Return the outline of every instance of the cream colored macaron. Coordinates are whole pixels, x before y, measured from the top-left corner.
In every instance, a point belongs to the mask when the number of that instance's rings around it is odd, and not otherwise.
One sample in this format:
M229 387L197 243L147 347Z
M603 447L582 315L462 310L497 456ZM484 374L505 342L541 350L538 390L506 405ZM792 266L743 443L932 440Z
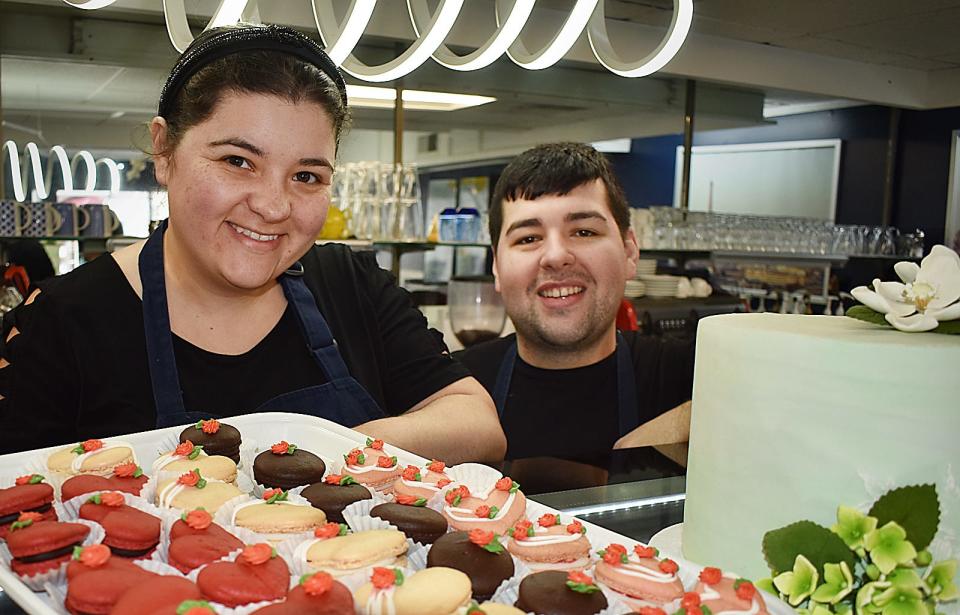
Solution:
M308 504L300 504L289 502L276 502L271 504L261 502L239 508L234 513L234 525L267 535L269 540L272 534L278 540L283 540L286 534L309 532L326 523L326 515L322 510L315 508Z
M481 610L487 615L525 615L525 612L513 606L503 604L490 602L486 602L480 605L479 604Z
M385 590L374 590L372 583L366 583L355 592L355 601L358 612L375 615L456 615L468 607L471 599L471 583L469 577L459 570L443 567L427 568L407 577L401 585Z
M218 480L229 483L235 483L237 475L237 465L228 457L215 455L209 456L202 454L193 459L179 458L164 464L157 469L161 472L168 472L180 474L198 469L204 478Z
M136 458L132 448L128 443L94 440L90 440L58 450L47 458L47 466L50 471L72 475L83 474L94 474L106 476L110 475L114 467L125 463L132 462L136 463Z
M335 575L353 572L364 567L375 566L399 566L404 564L408 545L407 538L403 532L393 529L376 529L315 541L306 550L306 562L312 569L325 571Z
M173 508L187 510L202 508L213 515L224 503L245 493L231 483L208 480L202 488L177 484L175 480L167 480L161 482L158 487L156 502L161 508Z

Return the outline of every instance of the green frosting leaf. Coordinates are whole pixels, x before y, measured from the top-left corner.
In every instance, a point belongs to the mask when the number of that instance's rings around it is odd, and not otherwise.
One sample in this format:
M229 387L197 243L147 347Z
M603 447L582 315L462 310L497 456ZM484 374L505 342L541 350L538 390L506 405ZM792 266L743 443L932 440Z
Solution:
M398 568L394 568L395 580L395 586L401 586L404 582L404 576L402 570Z
M203 445L196 445L187 456L188 460L193 460L197 458L201 453L203 449Z
M134 479L135 478L139 478L143 475L143 471L141 467L137 466L133 474Z
M487 544L481 547L489 552L496 554L504 553L504 548L500 542L498 536L494 535L493 539Z
M859 320L882 326L886 328L893 329L892 325L887 322L883 315L864 305L855 305L845 312L846 316ZM956 335L960 333L960 320L947 321L939 322L938 326L931 331L935 333L948 334Z
M882 526L892 521L904 528L907 538L918 551L926 549L934 538L940 521L940 506L935 486L931 484L925 484L896 488L884 495L874 504L869 513L878 520L878 525Z
M576 592L586 594L591 594L600 591L600 588L595 584L575 583L570 580L566 581L566 586L570 589Z
M81 455L85 453L82 443L76 447L70 450L73 454Z
M840 537L826 528L810 521L801 521L764 534L762 543L764 556L774 576L793 568L798 555L803 555L820 573L826 563L846 562L849 569L853 569L856 563L854 555Z
M176 613L178 615L183 615L194 608L200 608L209 610L210 614L215 612L207 601L199 600L188 600L182 602L177 606Z

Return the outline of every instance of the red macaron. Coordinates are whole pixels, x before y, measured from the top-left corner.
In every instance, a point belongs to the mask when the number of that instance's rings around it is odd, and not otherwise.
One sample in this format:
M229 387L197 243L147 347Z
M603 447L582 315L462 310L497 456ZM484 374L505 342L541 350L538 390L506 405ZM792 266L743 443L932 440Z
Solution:
M290 580L290 572L284 560L276 555L275 549L266 543L246 546L234 562L222 561L209 564L200 571L196 582L207 599L231 607L235 607L255 602L280 599L286 596Z
M96 615L110 613L114 605L126 591L158 575L139 568L134 565L134 569L108 569L94 570L75 577L68 585L65 606L71 614Z
M354 601L351 591L344 585L334 580L328 573L319 572L311 575L304 575L300 582L288 595L284 602L269 605L255 611L255 615L340 615L354 612Z
M183 573L187 573L204 565L220 559L232 552L243 547L244 543L218 525L213 523L210 515L206 510L198 509L185 514L172 525L170 533L169 563Z
M118 492L102 492L91 497L89 501L81 506L79 513L81 518L97 522L102 526L105 532L103 543L110 547L114 556L137 559L149 557L159 543L160 535L160 520L156 517L126 504L123 495Z
M65 502L75 497L89 493L105 491L120 491L139 496L143 487L148 480L148 476L142 473L140 467L132 463L127 463L114 468L113 475L106 477L91 475L80 475L72 477L64 482L61 486L61 500Z
M23 576L33 576L56 569L71 558L75 547L80 546L89 534L90 528L86 525L75 523L64 523L53 521L38 521L30 518L29 513L22 516L23 520L14 523L6 540L7 546L12 556L11 567L14 572Z
M41 514L44 520L57 521L56 512L53 508L54 493L52 486L43 482L43 476L36 474L19 477L15 485L8 488L0 489L0 539L5 539L10 529L10 525L16 521L22 512L35 512Z
M178 612L178 608L184 601L201 601L203 596L198 586L194 583L181 577L169 576L158 576L149 579L128 589L123 593L110 612L111 615L174 615Z

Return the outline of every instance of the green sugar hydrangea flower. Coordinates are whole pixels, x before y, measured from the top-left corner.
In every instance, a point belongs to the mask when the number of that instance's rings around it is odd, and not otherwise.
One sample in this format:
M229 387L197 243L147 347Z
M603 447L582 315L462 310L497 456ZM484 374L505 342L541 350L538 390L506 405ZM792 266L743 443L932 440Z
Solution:
M925 579L926 585L930 594L942 602L954 600L960 596L957 586L954 582L956 576L958 564L956 559L952 559L939 562L933 565L928 572Z
M773 580L768 577L766 578L759 579L754 582L755 587L775 596L779 595L777 590L774 585Z
M842 561L840 564L826 563L824 566L824 583L817 588L813 593L811 597L815 602L824 603L835 604L848 595L853 589L853 575L847 563Z
M819 575L815 566L804 556L801 554L796 557L793 570L782 573L773 579L773 583L780 592L788 596L788 600L791 606L797 606L813 593L817 586Z
M798 615L835 615L833 611L825 605L813 602L812 605L812 609L804 608L797 609Z
M876 529L878 520L863 513L853 507L839 506L837 513L837 523L830 528L834 533L841 537L851 550L863 547L864 537Z
M890 583L892 587L898 587L906 589L923 588L923 582L918 574L914 569L908 568L897 568L886 577L886 581Z
M872 581L864 585L858 590L855 601L855 609L857 615L869 615L881 612L881 608L875 604L874 600L875 596L880 594L891 586L890 582Z
M912 562L917 555L915 548L906 538L906 532L904 528L892 520L882 527L871 532L864 537L864 543L874 564L876 564L883 574L888 574L896 568L898 564L906 564Z
M928 611L923 599L923 594L919 588L894 585L874 597L873 602L881 608L881 615L929 615Z

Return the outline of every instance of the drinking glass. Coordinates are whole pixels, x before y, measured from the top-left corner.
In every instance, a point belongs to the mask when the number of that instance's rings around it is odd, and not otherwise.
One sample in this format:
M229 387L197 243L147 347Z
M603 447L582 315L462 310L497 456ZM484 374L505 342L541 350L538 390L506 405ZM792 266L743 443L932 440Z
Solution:
M493 277L488 276L474 276L470 277L457 277L450 280L447 289L447 300L452 330L459 341L466 347L499 337L503 330L506 318L506 312L500 295L495 289Z

